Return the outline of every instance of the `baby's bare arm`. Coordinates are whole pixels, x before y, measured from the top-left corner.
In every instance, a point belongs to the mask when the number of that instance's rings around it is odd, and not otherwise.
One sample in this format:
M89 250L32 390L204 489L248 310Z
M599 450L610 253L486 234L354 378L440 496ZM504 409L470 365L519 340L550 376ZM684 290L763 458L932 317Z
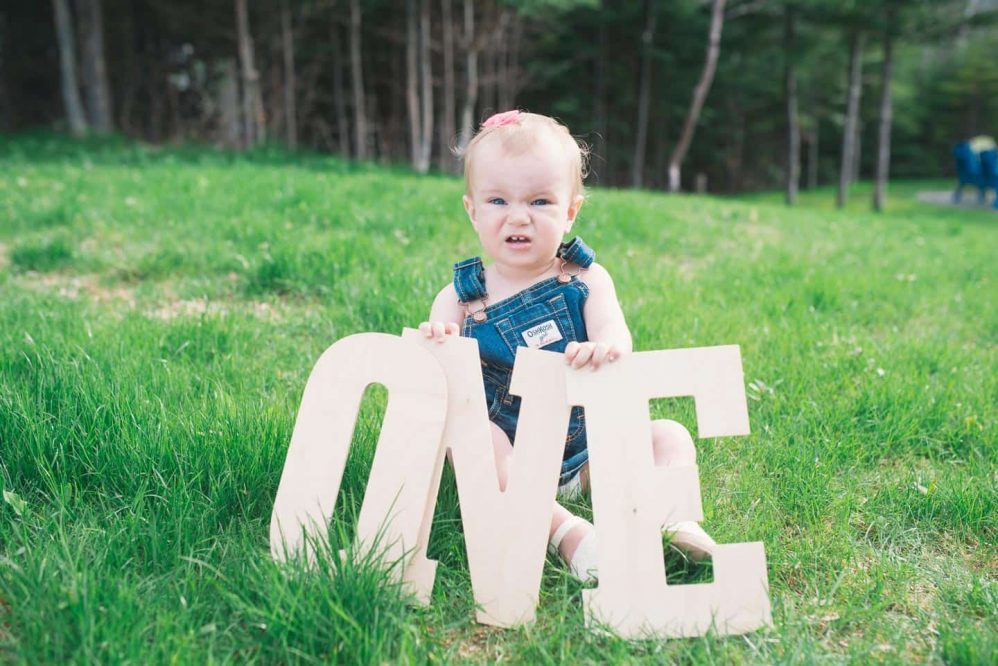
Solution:
M590 293L583 310L589 342L583 343L572 342L566 348L566 362L577 368L589 365L595 370L605 361L613 361L623 353L631 352L633 345L631 335L615 292L613 281L606 269L595 263L583 274L583 279L589 288Z
M452 283L446 286L439 292L432 305L429 320L421 323L418 328L426 337L435 339L439 342L443 342L448 336L456 336L460 334L461 326L464 316L464 311L458 300L456 292Z

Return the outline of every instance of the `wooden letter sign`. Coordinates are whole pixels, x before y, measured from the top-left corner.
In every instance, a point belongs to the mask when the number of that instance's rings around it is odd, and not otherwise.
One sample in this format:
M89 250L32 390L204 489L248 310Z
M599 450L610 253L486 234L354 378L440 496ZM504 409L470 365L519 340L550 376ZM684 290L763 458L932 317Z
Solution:
M597 371L570 369L561 354L519 347L509 392L523 399L506 490L499 489L476 340L455 337L440 345L407 328L400 337L376 333L352 335L337 342L320 357L306 385L272 514L271 553L278 560L298 554L314 558L314 545L326 539L363 391L374 382L388 389L388 403L357 527L357 547L377 547L385 562L401 562L392 570L421 604L429 603L437 563L425 556L445 455L450 451L462 513L472 585L480 622L511 627L534 619L565 438L572 405L582 405L586 412L594 518L598 536L599 584L583 593L586 622L634 639L741 633L771 623L764 550L761 543L721 544L713 555L713 584L666 585L660 532L666 523L703 518L696 467L657 467L653 462L649 400L656 397L693 396L700 437L749 434L740 352L735 345L629 354Z

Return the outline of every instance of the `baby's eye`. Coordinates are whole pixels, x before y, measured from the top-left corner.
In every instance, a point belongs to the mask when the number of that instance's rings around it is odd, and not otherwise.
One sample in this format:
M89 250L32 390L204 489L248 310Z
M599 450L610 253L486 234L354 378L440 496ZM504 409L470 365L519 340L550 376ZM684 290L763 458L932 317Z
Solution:
M539 198L532 201L531 204L532 205L542 206L550 204L550 200L545 198Z
M487 202L491 204L498 205L505 205L506 201L500 197L491 197Z

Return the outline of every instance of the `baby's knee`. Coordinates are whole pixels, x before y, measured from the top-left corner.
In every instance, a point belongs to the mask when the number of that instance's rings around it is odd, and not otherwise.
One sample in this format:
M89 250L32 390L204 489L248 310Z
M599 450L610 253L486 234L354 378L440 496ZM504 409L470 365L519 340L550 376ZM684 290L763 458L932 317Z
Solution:
M655 459L656 464L677 465L696 465L696 453L693 439L688 430L681 424L675 421L663 419L652 422L652 431Z
M490 423L493 447L494 451L494 458L501 490L505 490L506 483L508 476L508 462L509 458L512 453L512 447L509 438L503 430L494 423Z

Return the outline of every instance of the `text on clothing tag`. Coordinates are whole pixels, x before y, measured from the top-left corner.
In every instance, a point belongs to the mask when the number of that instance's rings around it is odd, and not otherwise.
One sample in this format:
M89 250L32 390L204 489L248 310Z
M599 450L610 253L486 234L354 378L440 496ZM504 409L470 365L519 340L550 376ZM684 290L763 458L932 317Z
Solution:
M552 319L526 330L522 334L527 346L531 348L539 348L564 339L554 319Z

